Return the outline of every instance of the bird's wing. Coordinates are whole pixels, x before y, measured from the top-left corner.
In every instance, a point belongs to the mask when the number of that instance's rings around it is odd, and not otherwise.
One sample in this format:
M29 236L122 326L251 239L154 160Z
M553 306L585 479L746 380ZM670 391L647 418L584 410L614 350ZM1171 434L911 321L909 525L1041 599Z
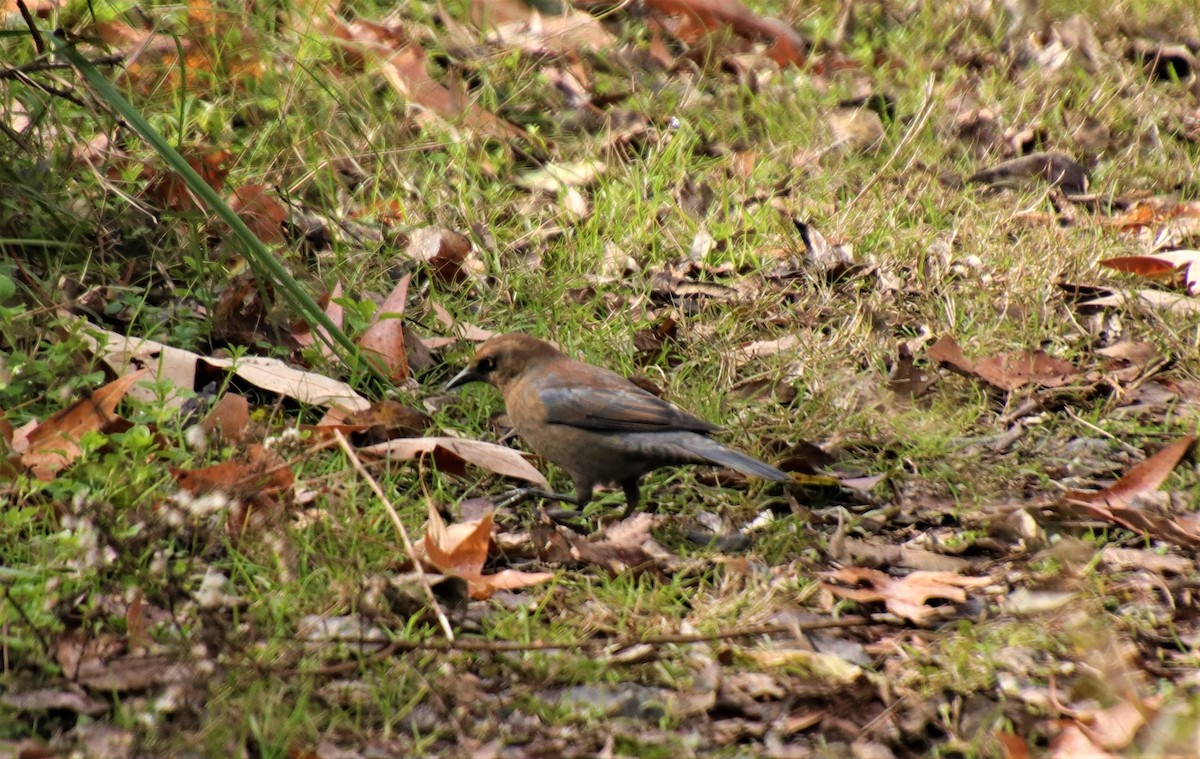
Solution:
M705 433L719 430L717 426L696 417L629 383L627 386L607 387L552 386L538 389L538 398L545 409L547 422L600 431L664 432L685 430Z

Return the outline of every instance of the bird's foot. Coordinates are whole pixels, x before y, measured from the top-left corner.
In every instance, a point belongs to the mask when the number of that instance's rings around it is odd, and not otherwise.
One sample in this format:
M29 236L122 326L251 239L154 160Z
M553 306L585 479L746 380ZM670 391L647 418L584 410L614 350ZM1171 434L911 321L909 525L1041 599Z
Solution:
M574 496L546 491L534 488L518 488L503 495L495 504L496 509L504 508L518 504L534 498L570 503L575 504L576 500Z

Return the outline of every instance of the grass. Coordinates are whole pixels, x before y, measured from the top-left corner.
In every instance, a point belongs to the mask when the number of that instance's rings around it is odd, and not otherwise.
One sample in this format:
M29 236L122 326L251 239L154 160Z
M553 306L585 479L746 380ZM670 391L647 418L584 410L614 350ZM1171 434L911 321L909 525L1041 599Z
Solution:
M1177 114L1181 88L1149 82L1132 64L1016 66L999 9L971 18L941 4L923 4L901 25L868 6L841 51L861 69L823 79L803 70L763 71L754 83L714 70L649 75L613 52L586 61L595 93L630 93L618 108L645 117L647 135L629 149L608 146L608 131L579 129L540 62L507 49L463 50L446 34L425 42L433 71L464 75L479 103L533 133L527 152L564 162L601 157L607 169L586 192L591 214L576 219L558 198L522 191L514 180L534 167L527 155L415 114L377 76L344 71L327 40L265 14L233 15L211 42L221 63L193 68L185 89L131 74L119 85L174 147L233 150L228 187L265 183L337 232L329 251L279 247L279 260L315 295L342 281L349 307L389 290L405 262L400 233L433 224L470 234L484 274L472 285L447 288L418 273L406 318L421 335L439 333L429 301L483 328L552 337L569 353L654 382L676 403L726 425L730 445L774 461L802 440L821 441L840 454L839 471L888 475L868 499L803 490L788 495L760 482L740 491L702 484L693 470L655 472L642 490L666 518L654 535L678 562L615 574L594 566L557 565L555 581L485 603L445 603L463 634L498 641L564 641L733 630L789 613L828 614L817 583L842 537L899 545L938 532L946 550L1014 567L1013 585L1068 582L991 519L992 505L1052 498L1074 466L1114 477L1132 463L1121 442L1146 451L1196 429L1191 415L1114 418L1109 397L1066 392L1005 449L988 447L1028 390L1007 398L965 378L946 374L929 397L904 404L885 386L900 340L953 333L970 357L1037 348L1086 364L1101 323L1065 304L1058 283L1129 285L1130 280L1095 268L1097 259L1138 252L1138 244L1086 219L1064 226L1022 219L1021 212L1056 212L1044 186L995 193L949 182L1000 161L1002 148L974 149L952 136L951 98L967 91L1001 116L1001 127L1039 131L1043 146L1088 158L1097 193L1196 196L1197 145L1164 134L1164 114ZM830 707L811 672L761 669L734 646L659 646L642 661L558 651L483 653L416 651L324 675L328 659L298 638L304 616L358 616L402 639L439 637L422 604L388 583L407 564L385 513L336 448L311 454L305 442L279 448L314 499L261 531L232 536L200 517L172 526L160 516L177 488L171 469L198 469L239 455L234 445L199 450L185 443L189 420L156 404L125 403L130 430L85 438L86 457L49 483L19 477L5 484L1 517L3 689L13 693L69 675L51 650L68 629L127 637L132 595L169 614L149 623L154 640L214 666L165 694L162 685L116 696L104 722L131 732L139 751L293 755L320 745L383 746L411 755L445 752L468 737L545 752L564 745L600 752L608 735L626 755L734 754L764 750L761 741L699 746L694 736L743 712L722 701L699 719L672 700L698 690L709 660L728 678L763 673L801 694L789 708ZM54 413L104 382L104 368L86 350L74 312L121 331L204 352L215 349L208 319L243 255L198 212L158 212L139 170L155 154L88 99L80 106L11 79L0 80L0 110L20 102L38 121L21 145L0 135L0 276L17 290L0 305L0 408L13 427ZM996 756L990 736L1001 726L1047 740L1000 676L1034 689L1088 658L1075 630L995 612L999 619L968 618L932 632L898 628L896 649L873 648L864 666L891 682L905 716L930 703L925 732L892 742L905 751ZM446 402L438 389L473 349L461 342L394 396L415 403L432 399L435 429L490 440L498 396L481 387ZM412 531L423 524L427 497L447 506L506 487L477 469L462 478L411 463L375 469ZM823 151L832 140L823 115L859 90L856 75L896 100L876 151ZM833 283L809 266L782 284L764 277L803 248L791 216L853 245L856 259L885 273ZM1170 356L1172 381L1200 379L1194 319L1132 308L1105 317ZM702 228L717 240L698 279L747 287L741 298L664 303L647 272L685 258ZM1144 592L1093 568L1084 573L1086 608L1128 637L1163 626L1136 611ZM777 514L739 557L688 541L687 530L707 513L741 526L766 509ZM1189 4L1093 3L1084 11L1115 46L1117 23L1188 17ZM571 686L596 686L607 694L644 686L649 717L633 721L559 699ZM87 721L66 713L0 712L0 738L53 740ZM117 130L132 161L109 173L80 166L71 151ZM836 3L773 9L817 40L831 37ZM733 399L729 389L747 377L782 378L798 392L791 402ZM680 322L678 344L655 354L634 350L635 334L667 316ZM255 423L273 431L320 414L260 400ZM1193 726L1198 705L1191 688L1159 675L1140 688L1166 691ZM1110 144L1093 149L1071 140L1069 124L1086 115L1110 129ZM264 70L257 81L226 73L251 33ZM644 274L598 279L608 244L633 257ZM742 345L794 335L803 347L745 362ZM226 577L230 603L205 610L197 596L211 570ZM799 734L812 751L836 756L845 736L832 729ZM0 37L5 66L35 59L27 35ZM1139 543L1114 526L1082 537L1094 545ZM1171 492L1195 492L1196 470L1186 463L1167 484ZM436 28L433 5L410 4L403 19ZM532 510L500 515L506 533L531 528ZM645 26L624 23L622 42L645 48ZM184 9L153 6L150 13L185 28ZM1063 21L1078 4L1047 3L1044 18ZM699 186L712 190L707 209L687 210ZM755 152L748 178L735 165L736 150ZM589 510L591 524L620 500L609 496ZM1100 453L1067 448L1080 437L1101 441ZM390 10L356 3L361 18L380 19ZM862 682L849 689L848 702L872 703ZM269 318L290 325L298 314L276 305ZM466 19L465 3L446 3L451 18ZM1081 537L1052 521L1054 540ZM543 465L560 490L567 479ZM728 264L737 278L710 273Z

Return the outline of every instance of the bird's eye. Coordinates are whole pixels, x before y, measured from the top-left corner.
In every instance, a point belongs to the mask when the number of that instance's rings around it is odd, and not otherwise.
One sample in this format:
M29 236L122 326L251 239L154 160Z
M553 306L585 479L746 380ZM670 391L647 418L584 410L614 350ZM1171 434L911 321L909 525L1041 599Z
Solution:
M486 373L492 371L495 367L495 360L490 357L486 357L479 360L477 365L478 371Z

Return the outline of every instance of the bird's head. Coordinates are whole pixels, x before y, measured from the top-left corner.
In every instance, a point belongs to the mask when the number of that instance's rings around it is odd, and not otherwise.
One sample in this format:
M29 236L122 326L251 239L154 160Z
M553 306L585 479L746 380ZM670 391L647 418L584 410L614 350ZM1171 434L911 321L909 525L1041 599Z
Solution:
M526 371L544 361L551 360L561 355L553 345L545 341L519 333L507 333L490 339L479 347L469 365L449 381L445 389L449 390L476 381L484 381L503 391Z

